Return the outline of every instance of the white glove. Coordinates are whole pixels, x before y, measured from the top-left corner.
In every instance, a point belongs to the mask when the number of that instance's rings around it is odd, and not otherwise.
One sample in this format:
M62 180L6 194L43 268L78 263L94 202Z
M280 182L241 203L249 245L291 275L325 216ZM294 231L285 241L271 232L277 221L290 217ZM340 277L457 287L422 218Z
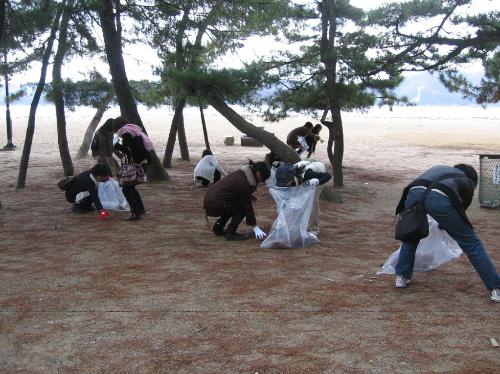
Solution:
M265 238L266 237L266 233L259 228L261 227L256 226L252 228L256 238L261 239Z
M311 178L313 179L308 180L308 184L311 186L315 186L319 185L319 179L315 178Z

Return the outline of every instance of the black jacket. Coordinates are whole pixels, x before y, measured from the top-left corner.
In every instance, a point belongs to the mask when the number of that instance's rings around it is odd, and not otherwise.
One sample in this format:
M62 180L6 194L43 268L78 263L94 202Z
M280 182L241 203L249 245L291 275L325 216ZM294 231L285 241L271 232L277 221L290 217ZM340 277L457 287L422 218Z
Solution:
M473 199L475 186L473 181L465 175L463 171L459 169L444 165L438 165L432 167L420 175L413 181L405 187L399 203L396 209L396 214L399 214L404 209L404 205L409 189L416 186L421 186L434 188L440 190L448 196L452 205L468 224L472 226L465 213L465 211L470 205Z
M102 205L99 198L96 184L90 176L90 171L85 171L77 176L70 186L66 192L66 199L70 202L75 204L75 199L78 193L87 191L90 195L90 197L96 209L99 210L103 209Z
M133 136L127 132L122 135L122 144L118 143L115 144L115 148L126 155L129 160L137 163L141 163L145 159L149 164L150 160L150 152L146 150L142 137L138 136Z

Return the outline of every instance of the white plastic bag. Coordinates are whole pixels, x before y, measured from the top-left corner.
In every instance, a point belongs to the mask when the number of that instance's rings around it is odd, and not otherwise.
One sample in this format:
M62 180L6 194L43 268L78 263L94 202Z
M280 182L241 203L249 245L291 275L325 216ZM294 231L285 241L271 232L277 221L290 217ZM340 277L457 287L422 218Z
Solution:
M111 178L105 182L100 182L98 188L98 192L99 198L104 209L113 210L130 210L128 203L123 194L122 189L119 184L115 179Z
M422 239L418 245L415 256L414 271L419 272L431 270L436 268L443 264L459 257L463 253L455 240L451 238L447 232L438 228L438 223L429 215L427 215L429 226L429 234L426 238ZM393 252L384 264L377 274L395 274L395 268L399 259L400 247L397 251Z
M260 245L263 248L288 248L305 247L319 242L317 237L307 232L307 228L313 204L315 190L316 186L301 185L297 187L270 187L269 190L275 201L277 206L278 216L273 225L267 237Z

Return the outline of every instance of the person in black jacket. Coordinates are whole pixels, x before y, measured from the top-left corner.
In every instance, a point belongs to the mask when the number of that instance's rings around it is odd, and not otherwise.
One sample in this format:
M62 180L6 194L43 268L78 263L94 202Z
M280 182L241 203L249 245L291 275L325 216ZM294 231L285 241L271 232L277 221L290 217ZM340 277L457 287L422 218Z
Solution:
M80 213L84 213L96 210L98 211L100 219L107 219L110 215L104 210L98 195L97 186L98 182L103 182L109 179L111 171L107 165L100 164L96 164L93 168L78 175L71 180L66 190L65 195L68 202L73 203L73 212Z
M150 153L153 149L153 145L151 141L138 125L130 124L122 117L118 117L113 120L113 129L121 139L121 145L119 142L114 145L116 149L126 156L128 162L133 162L142 166L145 172L150 159ZM126 219L129 221L135 221L141 219L143 214L146 212L140 195L135 186L127 186L123 188L123 193L131 209L131 215Z
M455 240L466 255L480 277L487 289L491 291L491 301L500 302L500 276L491 261L488 254L481 241L474 231L465 211L471 204L478 181L477 173L472 166L465 164L458 164L453 167L442 165L434 166L420 175L404 189L401 199L396 209L396 215L405 209L415 204L425 192L428 186L431 190L425 200L426 212L438 222L440 228L444 230ZM413 271L416 250L419 243L410 243L402 242L398 263L395 269L395 287L404 288L410 283Z

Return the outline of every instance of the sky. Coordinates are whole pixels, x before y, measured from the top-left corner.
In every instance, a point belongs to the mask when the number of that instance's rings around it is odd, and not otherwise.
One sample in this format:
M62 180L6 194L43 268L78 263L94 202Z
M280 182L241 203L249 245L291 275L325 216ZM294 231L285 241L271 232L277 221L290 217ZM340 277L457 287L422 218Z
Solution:
M158 66L160 62L154 50L145 45L134 45L124 47L124 55L128 78L133 80L144 79L154 80L159 79L152 73L152 65ZM243 60L247 61L260 56L268 55L270 51L280 46L270 38L250 38L245 43L245 47L237 55L223 57L219 62L220 67L231 67L240 66ZM75 59L69 65L63 66L63 77L71 77L74 79L83 79L88 71L90 66L95 66L99 72L105 76L109 76L109 69L100 59L95 58L90 61L87 59ZM500 0L475 0L472 7L466 11L471 14L475 12L494 10L500 11ZM27 82L34 82L38 81L40 73L40 64L34 64L31 69L11 82L14 90L16 83ZM388 1L380 0L351 0L351 4L367 10L381 5ZM479 62L468 67L468 70L475 72L482 71L482 67ZM47 80L50 81L51 71L49 70L47 74ZM305 3L311 3L311 0L304 0ZM102 39L102 35L98 36Z

